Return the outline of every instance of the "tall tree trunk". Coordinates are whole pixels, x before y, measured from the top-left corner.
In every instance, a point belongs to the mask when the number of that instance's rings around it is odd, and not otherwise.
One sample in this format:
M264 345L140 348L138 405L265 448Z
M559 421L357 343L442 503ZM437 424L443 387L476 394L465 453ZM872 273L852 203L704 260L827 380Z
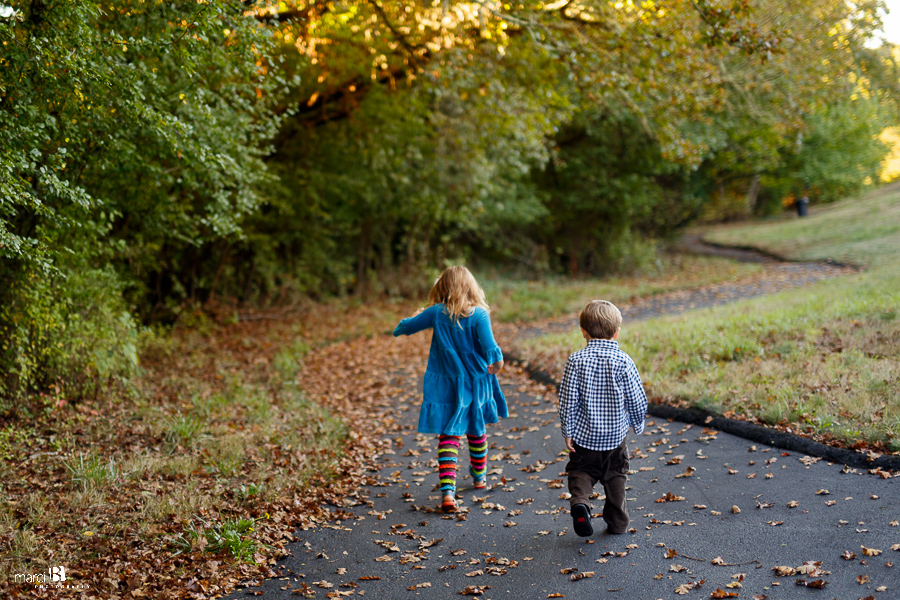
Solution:
M357 287L356 291L358 296L363 297L367 294L368 282L368 262L370 242L370 224L368 220L364 219L361 226L358 250L357 283Z
M753 178L745 198L746 213L751 216L754 212L756 207L758 194L761 188L761 176L757 173Z

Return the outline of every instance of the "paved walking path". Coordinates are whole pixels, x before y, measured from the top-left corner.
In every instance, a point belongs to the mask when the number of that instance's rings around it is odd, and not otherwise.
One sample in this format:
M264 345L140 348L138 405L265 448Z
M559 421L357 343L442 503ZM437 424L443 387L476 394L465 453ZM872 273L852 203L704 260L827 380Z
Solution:
M366 596L381 599L477 597L499 599L563 598L575 599L605 597L638 600L723 597L752 598L900 598L900 491L897 480L788 452L697 426L649 418L645 434L627 438L633 456L627 496L633 530L622 536L605 535L602 519L594 520L595 535L587 539L573 535L566 497L564 448L557 424L556 396L515 374L500 377L512 411L511 418L489 428L489 490L475 492L467 476L460 481L463 512L454 516L437 512L436 436L415 434L418 393L399 405L406 433L397 437L383 467L357 497L331 508L337 520L299 534L291 557L278 564L283 575L234 592L231 599L262 592L266 598ZM755 254L766 266L766 274L754 280L659 297L627 307L626 317L632 319L712 305L801 285L846 272L843 268L822 263L781 264ZM519 335L536 335L571 325L571 318L530 330L519 329ZM595 499L594 513L602 511L602 497Z
M436 438L411 432L400 437L374 485L366 487L361 498L331 509L345 519L299 534L293 557L281 562L282 578L269 580L249 591L264 591L267 598L295 598L294 591L308 589L318 598L362 595L380 599L457 598L460 592L483 590L482 598L581 598L609 597L646 600L681 598L676 590L704 581L683 597L707 598L718 588L742 598L826 598L900 598L900 552L890 546L900 544L900 495L897 482L767 447L696 426L649 419L645 435L628 437L632 458L628 496L633 532L618 536L603 534L603 519L594 519L595 535L586 540L572 533L563 473L565 465L553 396L543 398L505 387L514 416L489 429L490 490L474 492L469 477L461 480L462 516L437 513L440 493L434 490ZM773 567L800 568L809 561L821 562L822 576L778 576ZM827 581L825 591L797 586L796 581ZM403 406L407 424L415 423L416 404ZM863 547L878 551L878 556L866 556ZM602 499L596 499L593 511L602 511ZM243 597L247 591L237 591L231 597ZM585 579L571 581L582 572ZM743 587L727 588L736 581Z

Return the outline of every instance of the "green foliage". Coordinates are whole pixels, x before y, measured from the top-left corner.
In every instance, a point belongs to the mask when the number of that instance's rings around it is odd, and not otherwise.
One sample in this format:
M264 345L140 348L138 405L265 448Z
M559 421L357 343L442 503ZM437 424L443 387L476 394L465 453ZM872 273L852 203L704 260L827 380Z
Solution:
M866 186L877 183L880 167L888 149L876 138L887 124L879 113L879 106L872 100L851 100L826 106L806 118L806 134L798 137L795 147L786 150L780 169L765 179L774 193L773 202L791 194L796 197L807 195L814 201L825 203L833 202L857 193Z
M228 520L222 523L214 524L206 523L198 518L201 524L206 526L197 527L193 522L186 533L181 535L176 539L175 544L183 551L189 551L195 548L199 548L214 554L222 552L227 552L239 560L247 562L253 562L253 556L257 549L257 542L252 537L254 521L249 519L237 518Z
M36 269L6 275L7 286L0 289L0 363L3 367L0 385L0 411L7 412L15 409L32 414L66 391L75 390L85 393L95 390L113 375L130 375L137 366L136 327L122 300L122 285L113 268L107 267L72 270L67 277L55 269L49 273ZM35 396L33 390L52 390L55 394Z
M70 481L86 492L101 490L117 481L121 476L120 469L113 459L105 460L96 453L90 452L86 457L82 452L76 457L72 457L64 464L70 475Z
M546 244L555 246L574 276L582 271L606 273L636 270L653 263L656 257L650 239L661 236L690 221L699 208L699 200L688 192L688 173L683 166L665 159L658 144L631 111L618 106L579 113L556 137L556 152L544 171L537 178L539 187L545 195L550 217L544 221Z
M5 127L0 143L0 336L0 396L10 405L53 383L70 385L73 394L83 394L108 375L127 374L136 363L130 301L145 314L160 314L200 288L213 288L215 277L195 264L212 241L239 234L241 220L260 205L259 186L268 180L262 157L278 123L269 106L282 82L270 69L267 56L271 36L236 3L99 2L82 0L52 4L31 0L11 18L0 18L0 117Z
M769 208L802 181L826 199L852 191L870 174L880 151L871 139L876 115L897 98L896 79L883 51L864 49L882 2L844 3L793 2L788 12L781 1L633 3L582 2L551 6L534 0L510 4L351 0L347 2L113 2L27 0L11 18L0 18L0 115L5 127L0 144L0 283L0 393L7 405L29 407L36 393L55 384L72 396L89 393L111 377L128 375L135 368L134 322L189 322L211 300L282 301L291 295L410 294L427 284L420 274L454 262L514 264L530 272L609 273L653 267L657 240L672 236L711 202L718 202L716 217Z

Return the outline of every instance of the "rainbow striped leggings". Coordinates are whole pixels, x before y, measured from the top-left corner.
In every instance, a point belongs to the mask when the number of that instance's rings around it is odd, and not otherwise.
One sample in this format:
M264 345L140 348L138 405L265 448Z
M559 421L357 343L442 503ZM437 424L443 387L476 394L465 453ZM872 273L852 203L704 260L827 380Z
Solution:
M458 458L461 441L461 436L440 435L438 447L438 466L440 481L440 488L443 495L455 495L458 464ZM486 434L478 436L467 435L470 458L470 472L475 480L484 479L486 474L487 450Z

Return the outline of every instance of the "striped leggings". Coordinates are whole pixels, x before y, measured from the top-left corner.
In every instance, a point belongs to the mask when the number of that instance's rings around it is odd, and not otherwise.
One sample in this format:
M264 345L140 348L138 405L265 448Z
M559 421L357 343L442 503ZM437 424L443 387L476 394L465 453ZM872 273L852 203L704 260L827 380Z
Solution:
M438 447L438 466L440 481L440 488L443 495L455 495L458 464L458 458L461 441L461 436L440 435ZM482 479L486 476L487 450L486 434L478 436L467 435L470 458L470 472L475 480Z

